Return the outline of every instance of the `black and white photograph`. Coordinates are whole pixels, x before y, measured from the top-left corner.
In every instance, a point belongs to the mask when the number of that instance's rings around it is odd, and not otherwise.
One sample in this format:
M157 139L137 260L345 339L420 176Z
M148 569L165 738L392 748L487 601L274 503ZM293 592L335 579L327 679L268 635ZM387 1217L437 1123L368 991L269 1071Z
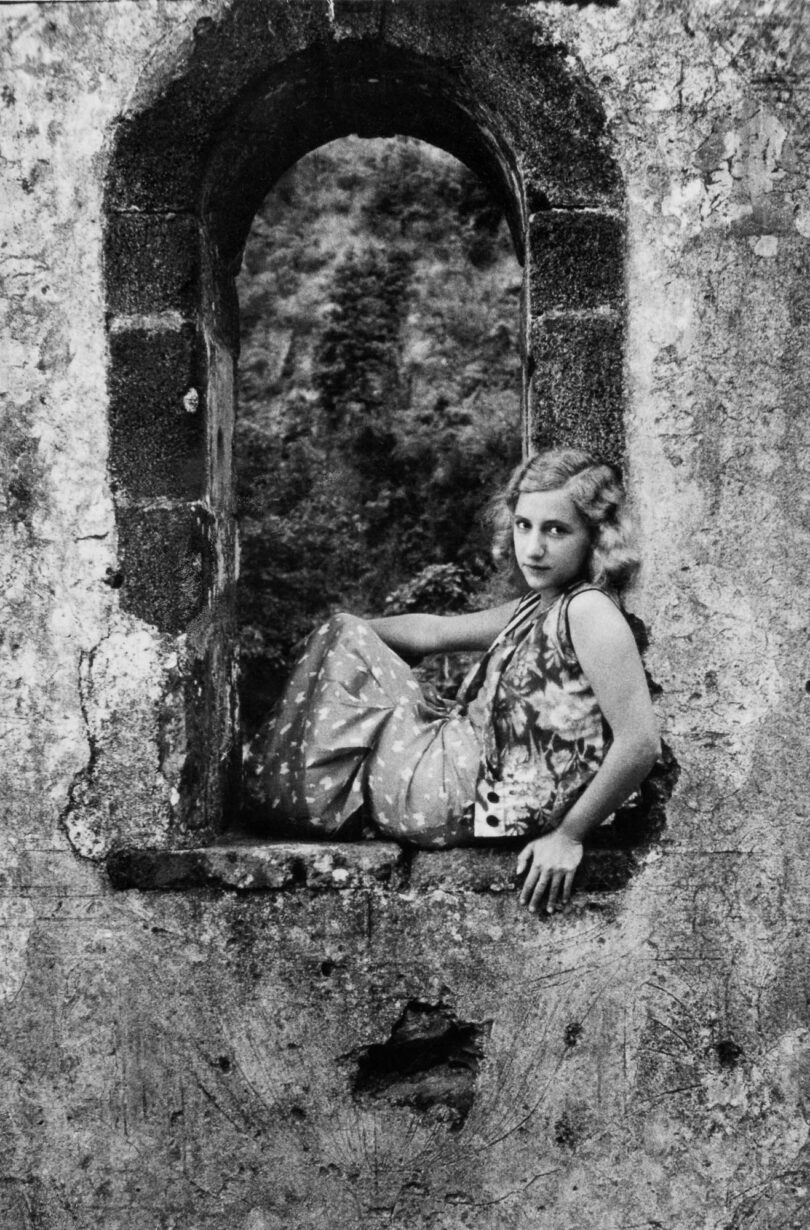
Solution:
M810 1230L810 0L0 0L0 1230Z

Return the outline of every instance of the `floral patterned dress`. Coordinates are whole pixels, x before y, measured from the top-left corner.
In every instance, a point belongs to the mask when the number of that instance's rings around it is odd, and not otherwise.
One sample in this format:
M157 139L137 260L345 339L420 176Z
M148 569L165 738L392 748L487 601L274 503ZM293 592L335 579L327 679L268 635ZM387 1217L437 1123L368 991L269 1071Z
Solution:
M611 739L595 697L580 668L568 632L567 610L572 596L592 586L578 584L542 612L535 594L523 598L506 628L466 680L454 705L428 700L403 660L386 646L366 622L351 615L336 615L313 633L295 667L275 713L256 738L247 757L245 783L252 809L270 836L339 839L357 835L362 820L371 821L381 835L427 847L466 845L481 837L535 837L555 827L600 766Z
M579 583L560 596L547 611L532 618L531 595L525 620L494 645L486 655L484 679L466 711L477 730L483 753L477 781L474 831L475 837L536 837L556 827L599 769L610 743L611 734L574 651L568 625L568 606L575 595L597 586ZM520 618L520 608L512 624Z

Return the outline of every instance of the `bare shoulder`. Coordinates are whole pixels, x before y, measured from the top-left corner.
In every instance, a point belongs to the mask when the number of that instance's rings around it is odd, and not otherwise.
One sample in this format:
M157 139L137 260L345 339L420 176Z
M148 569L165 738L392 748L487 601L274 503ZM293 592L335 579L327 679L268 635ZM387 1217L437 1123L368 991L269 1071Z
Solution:
M569 626L574 647L578 652L581 645L611 645L617 647L632 647L635 651L635 640L626 618L614 601L603 591L596 589L588 589L574 595L570 601L568 611Z
M591 590L574 596L570 602L569 625L573 647L583 672L593 690L600 708L613 733L614 740L630 739L634 747L643 748L645 760L651 766L658 748L657 730L643 665L630 626L621 611L606 594Z
M568 624L576 657L613 732L644 715L650 721L650 699L643 667L631 628L616 604L599 590L590 589L574 595L570 604Z

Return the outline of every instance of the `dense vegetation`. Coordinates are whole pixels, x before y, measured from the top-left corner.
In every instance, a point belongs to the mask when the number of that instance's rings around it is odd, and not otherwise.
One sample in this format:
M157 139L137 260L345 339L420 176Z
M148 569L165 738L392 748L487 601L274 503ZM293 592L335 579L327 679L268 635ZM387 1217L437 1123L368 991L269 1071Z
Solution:
M448 611L480 605L490 578L488 536L480 516L482 505L519 457L518 271L504 221L477 179L450 156L411 140L347 140L317 150L292 168L275 187L254 224L239 283L243 330L236 456L242 550L240 620L243 722L248 736L267 711L286 672L292 648L317 620L336 608L365 613L418 609Z

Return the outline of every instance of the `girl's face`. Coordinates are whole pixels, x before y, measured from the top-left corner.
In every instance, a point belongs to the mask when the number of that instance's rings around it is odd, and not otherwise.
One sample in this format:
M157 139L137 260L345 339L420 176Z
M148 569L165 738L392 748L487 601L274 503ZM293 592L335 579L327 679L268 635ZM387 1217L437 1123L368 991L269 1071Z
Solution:
M563 489L521 493L513 514L513 540L516 559L521 572L531 590L554 600L574 581L584 576L590 551L590 533L569 495Z

